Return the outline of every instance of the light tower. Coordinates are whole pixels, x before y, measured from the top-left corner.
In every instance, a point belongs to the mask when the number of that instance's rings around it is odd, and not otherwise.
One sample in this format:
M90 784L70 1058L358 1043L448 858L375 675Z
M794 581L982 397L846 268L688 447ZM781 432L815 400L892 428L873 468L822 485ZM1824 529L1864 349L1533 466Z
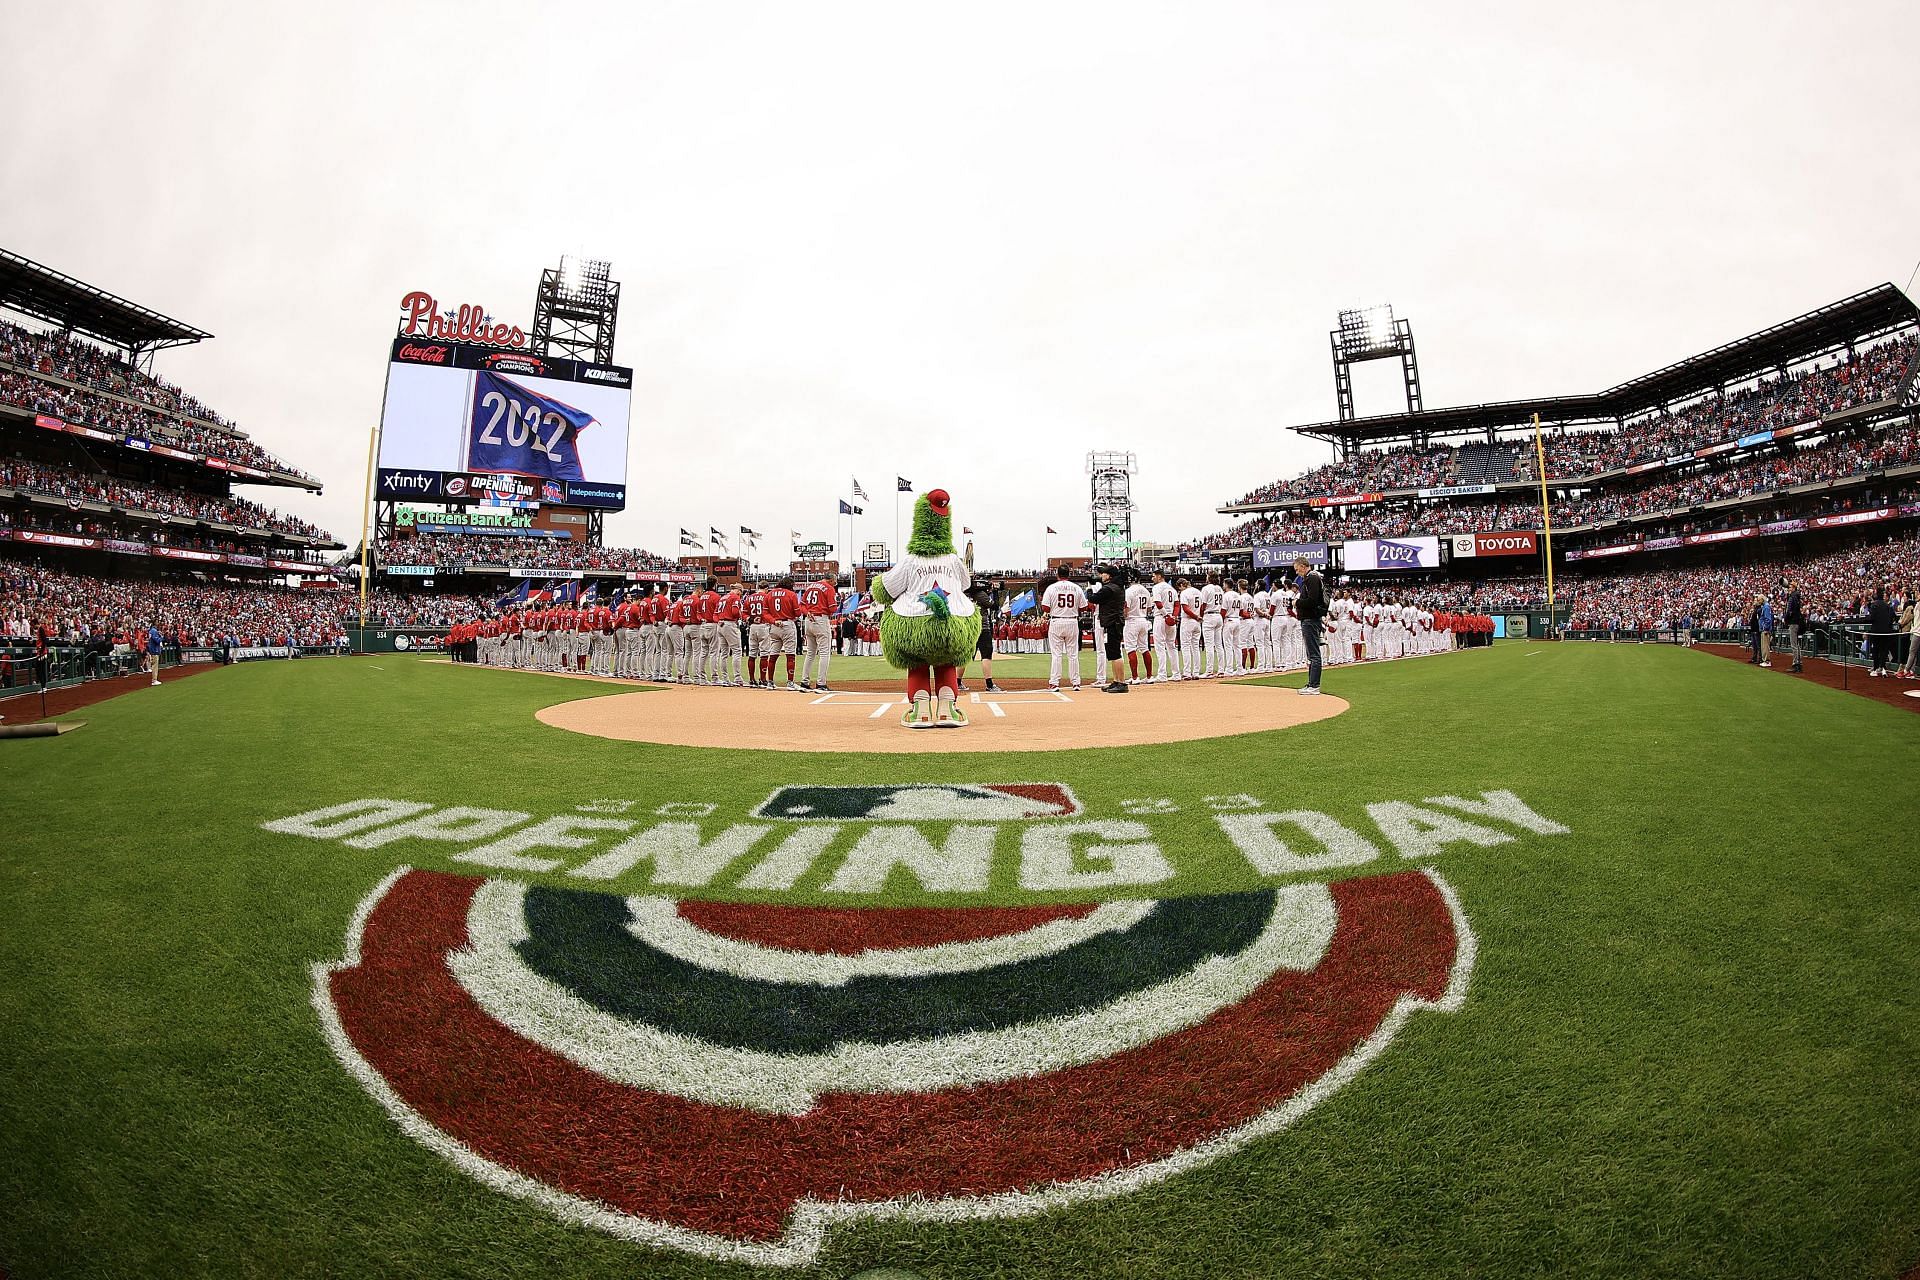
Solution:
M1353 421L1355 414L1350 366L1378 359L1398 357L1402 365L1407 412L1416 414L1423 409L1414 341L1409 320L1395 318L1390 304L1338 312L1337 328L1329 333L1336 384L1339 422ZM1353 447L1351 439L1343 439L1339 447L1342 459L1350 455Z
M1090 451L1087 456L1087 471L1090 477L1090 508L1092 535L1089 544L1095 561L1132 560L1134 551L1133 526L1134 505L1130 493L1130 478L1138 470L1135 453L1118 451Z
M602 366L612 364L621 284L610 279L610 262L568 254L562 256L558 269L543 269L537 293L531 339L532 348L537 354L560 356Z

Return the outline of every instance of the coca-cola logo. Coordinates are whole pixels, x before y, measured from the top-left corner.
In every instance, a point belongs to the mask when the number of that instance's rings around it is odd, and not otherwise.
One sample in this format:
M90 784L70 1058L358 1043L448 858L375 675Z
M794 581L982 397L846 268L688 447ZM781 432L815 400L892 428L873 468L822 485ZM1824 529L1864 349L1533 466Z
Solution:
M526 346L526 333L519 326L495 322L491 314L478 305L463 304L455 308L441 309L436 299L425 291L415 290L404 295L400 303L404 316L401 332L407 336L517 348Z
M399 360L443 365L449 363L451 356L451 349L444 346L421 346L408 344L402 346L395 357Z

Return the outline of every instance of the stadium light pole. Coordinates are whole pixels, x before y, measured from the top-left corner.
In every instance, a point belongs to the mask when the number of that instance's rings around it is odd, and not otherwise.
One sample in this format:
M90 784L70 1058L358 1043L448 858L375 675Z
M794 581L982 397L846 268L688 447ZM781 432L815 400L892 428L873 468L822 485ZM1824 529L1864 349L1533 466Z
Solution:
M1545 576L1549 610L1549 639L1554 635L1556 618L1553 575L1550 508L1548 497L1546 468L1540 418L1538 413L1533 413L1532 420L1534 431L1543 523Z

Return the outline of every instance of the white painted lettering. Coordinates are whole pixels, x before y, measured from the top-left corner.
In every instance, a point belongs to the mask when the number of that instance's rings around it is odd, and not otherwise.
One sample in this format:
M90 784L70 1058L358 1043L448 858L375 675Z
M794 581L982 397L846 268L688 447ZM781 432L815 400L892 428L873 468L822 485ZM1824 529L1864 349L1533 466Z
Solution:
M1091 821L1061 824L1037 824L1026 828L1022 835L1019 880L1023 889L1038 891L1078 890L1112 886L1153 884L1172 878L1175 873L1143 823L1128 821ZM1075 838L1089 838L1096 842L1079 850L1076 859Z
M1380 850L1369 840L1326 814L1314 811L1290 811L1277 813L1220 814L1216 822L1256 871L1264 875L1289 875L1364 864L1380 856ZM1320 852L1298 852L1275 829L1283 824L1295 827L1319 843Z
M415 815L432 808L430 804L370 798L352 801L263 823L263 829L273 832L322 839L330 839L379 826Z
M1367 810L1384 835L1404 858L1439 856L1447 844L1465 842L1484 847L1511 842L1515 837L1491 828L1468 822L1445 813L1400 802L1383 802L1367 805Z
M528 851L536 849L579 849L594 844L596 837L572 834L576 831L628 831L634 824L629 820L560 815L552 817L491 842L453 856L455 861L512 870L548 872L560 866L560 860L522 856Z
M896 868L905 868L926 890L945 892L984 892L988 887L998 827L989 825L957 825L952 828L943 847L935 845L915 827L900 825L876 825L863 833L825 889L838 893L880 893Z
M703 887L734 861L745 855L771 828L765 825L739 824L726 827L710 841L703 842L700 827L694 823L661 823L635 834L608 851L573 869L570 874L589 879L610 880L624 873L643 860L653 861L652 884Z

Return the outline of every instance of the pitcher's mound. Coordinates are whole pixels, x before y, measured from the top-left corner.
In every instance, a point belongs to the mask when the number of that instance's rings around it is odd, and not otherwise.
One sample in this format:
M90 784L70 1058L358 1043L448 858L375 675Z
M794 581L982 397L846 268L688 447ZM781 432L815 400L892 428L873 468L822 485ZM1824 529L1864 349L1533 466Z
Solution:
M1339 715L1349 704L1335 696L1301 697L1292 689L1213 682L1187 682L1161 686L1137 686L1127 694L1105 694L1096 686L1057 695L1041 690L962 694L960 704L972 723L967 728L912 730L900 725L906 706L900 691L846 690L823 695L761 690L677 687L563 703L538 711L538 719L554 727L601 737L681 746L805 752L977 752L1130 746L1203 739L1279 729Z

